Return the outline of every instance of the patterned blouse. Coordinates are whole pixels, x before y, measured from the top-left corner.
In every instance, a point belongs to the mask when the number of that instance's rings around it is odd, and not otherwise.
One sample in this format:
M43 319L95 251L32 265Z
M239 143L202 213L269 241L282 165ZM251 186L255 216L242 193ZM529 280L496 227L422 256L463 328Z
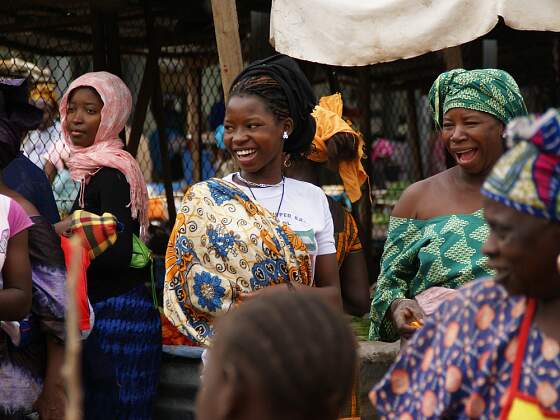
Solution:
M371 322L369 340L395 341L399 338L390 318L385 315L392 302L398 298L412 298L431 287L437 286L455 289L472 280L493 275L492 271L487 266L487 258L482 254L481 249L489 234L489 230L481 209L471 214L459 214L440 216L426 220L391 217L381 265L381 271L372 303L370 315Z
M521 326L527 307L527 298L520 296L508 296L505 290L493 280L480 280L471 283L460 290L456 298L443 303L414 336L407 347L383 379L370 395L380 417L406 419L429 418L499 418L510 389L518 347ZM546 336L532 323L529 330L520 369L518 391L529 397L533 404L540 407L541 417L516 417L521 418L547 418L546 413L556 413L549 418L560 415L560 343Z

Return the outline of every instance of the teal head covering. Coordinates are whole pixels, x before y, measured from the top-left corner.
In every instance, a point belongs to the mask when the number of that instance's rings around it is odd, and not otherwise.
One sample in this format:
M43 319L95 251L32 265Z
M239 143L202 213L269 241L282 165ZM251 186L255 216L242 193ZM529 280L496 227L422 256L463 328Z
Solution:
M560 115L557 110L552 109L541 116L518 118L508 124L506 135L511 149L498 160L484 184L481 191L485 196L522 212L538 217L560 222Z
M431 87L429 94L430 105L437 127L442 128L443 115L451 108L464 108L489 113L505 124L511 119L515 117L527 115L527 110L522 95L516 82L507 72L497 69L479 69L473 70L456 69L440 74Z

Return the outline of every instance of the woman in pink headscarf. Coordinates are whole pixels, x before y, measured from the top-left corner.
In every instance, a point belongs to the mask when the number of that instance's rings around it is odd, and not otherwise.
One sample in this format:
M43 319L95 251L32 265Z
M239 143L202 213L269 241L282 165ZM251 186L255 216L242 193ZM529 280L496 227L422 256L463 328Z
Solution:
M88 296L93 306L96 321L92 332L85 342L83 356L85 396L85 418L150 419L158 381L160 360L161 340L159 314L155 308L145 283L149 280L149 266L142 269L132 268L131 261L134 235L144 236L147 228L147 192L139 166L132 156L127 152L118 136L130 114L132 101L130 91L119 77L106 72L95 72L86 74L73 81L60 102L60 114L64 139L71 152L67 162L72 178L80 183L80 191L72 210L83 209L96 214L112 213L124 227L115 244L92 262L87 271L88 283ZM58 227L58 231L66 231L67 224L64 220Z

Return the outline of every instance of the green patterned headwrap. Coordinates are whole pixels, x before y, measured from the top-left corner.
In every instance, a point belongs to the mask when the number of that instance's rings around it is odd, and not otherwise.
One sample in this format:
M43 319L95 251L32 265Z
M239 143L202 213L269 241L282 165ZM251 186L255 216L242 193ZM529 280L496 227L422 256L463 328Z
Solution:
M453 108L464 108L488 113L494 116L506 125L511 118L527 115L527 110L522 95L516 82L507 72L497 69L479 69L473 70L456 69L440 74L431 87L429 94L430 105L436 125L441 129L444 115L447 111Z

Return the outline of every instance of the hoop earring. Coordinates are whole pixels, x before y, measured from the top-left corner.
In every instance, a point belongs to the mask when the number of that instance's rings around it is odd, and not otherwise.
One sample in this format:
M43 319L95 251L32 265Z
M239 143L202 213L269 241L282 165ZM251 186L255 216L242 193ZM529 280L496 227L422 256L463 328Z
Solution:
M288 131L284 131L282 137L282 138L285 142L287 140L289 136L287 132Z
M291 159L289 154L287 154L284 160L283 164L285 168L287 168L291 167L292 163ZM559 257L560 259L560 256Z

